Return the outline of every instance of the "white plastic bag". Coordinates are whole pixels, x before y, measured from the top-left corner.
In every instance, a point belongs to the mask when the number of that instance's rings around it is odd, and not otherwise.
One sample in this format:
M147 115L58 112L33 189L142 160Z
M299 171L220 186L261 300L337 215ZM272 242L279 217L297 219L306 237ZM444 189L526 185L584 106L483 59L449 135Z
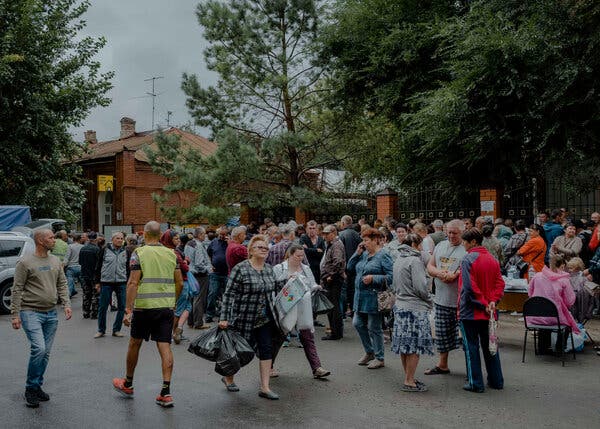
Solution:
M293 306L286 315L279 321L281 330L286 334L292 331L295 326L296 326L298 317L298 305Z
M575 352L582 352L584 348L584 344L587 334L582 326L583 325L579 325L580 329L580 333L573 333L573 341L575 348ZM567 353L572 352L572 345L570 335L566 335L565 338L564 352ZM556 332L551 332L551 342L552 350L556 352L557 350L556 348L557 336Z
M298 314L297 319L297 330L303 330L308 329L314 332L312 305L311 292L307 291L301 300L296 306Z

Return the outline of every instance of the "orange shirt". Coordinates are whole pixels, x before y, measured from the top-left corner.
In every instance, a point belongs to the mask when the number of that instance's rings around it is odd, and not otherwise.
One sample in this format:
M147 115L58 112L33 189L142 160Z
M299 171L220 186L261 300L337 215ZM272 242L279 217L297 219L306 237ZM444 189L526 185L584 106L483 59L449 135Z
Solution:
M544 259L546 251L547 246L542 238L538 236L527 241L518 251L518 255L522 256L524 261L528 263L532 264L536 272L541 272L544 266Z

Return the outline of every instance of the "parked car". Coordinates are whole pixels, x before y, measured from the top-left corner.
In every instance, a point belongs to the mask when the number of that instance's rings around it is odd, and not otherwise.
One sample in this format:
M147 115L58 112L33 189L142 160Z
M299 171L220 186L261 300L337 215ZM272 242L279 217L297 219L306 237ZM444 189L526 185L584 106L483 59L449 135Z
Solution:
M24 225L12 228L11 231L21 232L30 237L34 236L33 235L33 231L37 229L50 229L54 232L65 229L68 233L69 231L66 225L66 221L61 219L56 219L42 218L44 219L39 219Z
M21 232L10 231L6 232L0 232L0 314L6 314L10 313L12 289L16 264L24 256L33 253L35 248L33 239Z

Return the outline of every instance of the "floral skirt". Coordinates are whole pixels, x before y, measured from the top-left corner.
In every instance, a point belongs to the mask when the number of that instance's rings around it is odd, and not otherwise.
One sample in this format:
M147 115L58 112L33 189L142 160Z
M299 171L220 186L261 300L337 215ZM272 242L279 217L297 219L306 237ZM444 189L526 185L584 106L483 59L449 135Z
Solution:
M427 311L414 311L398 309L394 308L394 326L392 338L392 351L397 354L404 354L433 355L433 341L429 319Z

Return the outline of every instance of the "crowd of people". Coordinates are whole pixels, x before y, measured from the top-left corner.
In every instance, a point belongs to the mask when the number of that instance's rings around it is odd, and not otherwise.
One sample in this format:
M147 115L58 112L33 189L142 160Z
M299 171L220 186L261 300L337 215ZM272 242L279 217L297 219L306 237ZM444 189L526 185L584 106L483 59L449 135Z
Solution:
M163 384L156 403L167 408L174 404L170 389L173 358L171 343L180 344L193 329L205 329L218 323L219 329L234 329L254 348L259 359L260 397L275 400L280 396L270 388L270 379L279 375L273 365L280 349L296 339L302 346L314 378L332 376L319 359L314 327L324 326L311 311L310 299L297 305L304 316L289 333L283 334L272 299L290 279L301 279L308 295L321 290L333 305L327 316L327 326L322 341L338 341L344 338L344 318L351 318L365 353L356 363L374 371L385 366L385 345L389 340L392 352L400 356L405 375L400 389L406 392L425 392L429 387L416 377L420 355L437 355L437 364L422 373L427 376L450 374L449 353L462 346L465 354L467 380L463 389L483 393L485 385L481 368L480 347L486 368L488 388L502 389L504 384L499 354L489 349L488 321L497 317L496 305L503 296L506 276L518 275L529 279L529 295L547 297L556 304L562 322L578 333L578 322L585 321L598 311L598 301L583 284L600 281L600 213L592 213L590 220L573 219L565 209L540 213L533 223L481 217L475 219L435 220L429 225L418 219L405 223L389 218L368 223L344 215L337 224L319 224L312 220L301 226L292 221L275 226L268 218L262 223L212 229L197 227L191 233L169 229L161 231L158 222L147 223L142 234L113 233L108 243L98 233L71 234L42 230L34 231L36 250L17 264L12 303L12 324L15 329L23 328L31 344L25 396L27 405L33 407L50 398L41 388L57 323L56 304L62 303L67 318L71 317L70 301L79 293L76 284L81 286L83 318L97 319L96 340L107 335L107 309L116 311L110 334L123 338L122 325L131 326L124 378L114 378L113 387L126 396L133 396L133 376L143 340L156 341L162 364ZM387 313L381 310L381 293L390 290L396 295L392 311ZM232 376L221 378L228 392L240 391ZM387 328L393 328L389 339L383 332Z

